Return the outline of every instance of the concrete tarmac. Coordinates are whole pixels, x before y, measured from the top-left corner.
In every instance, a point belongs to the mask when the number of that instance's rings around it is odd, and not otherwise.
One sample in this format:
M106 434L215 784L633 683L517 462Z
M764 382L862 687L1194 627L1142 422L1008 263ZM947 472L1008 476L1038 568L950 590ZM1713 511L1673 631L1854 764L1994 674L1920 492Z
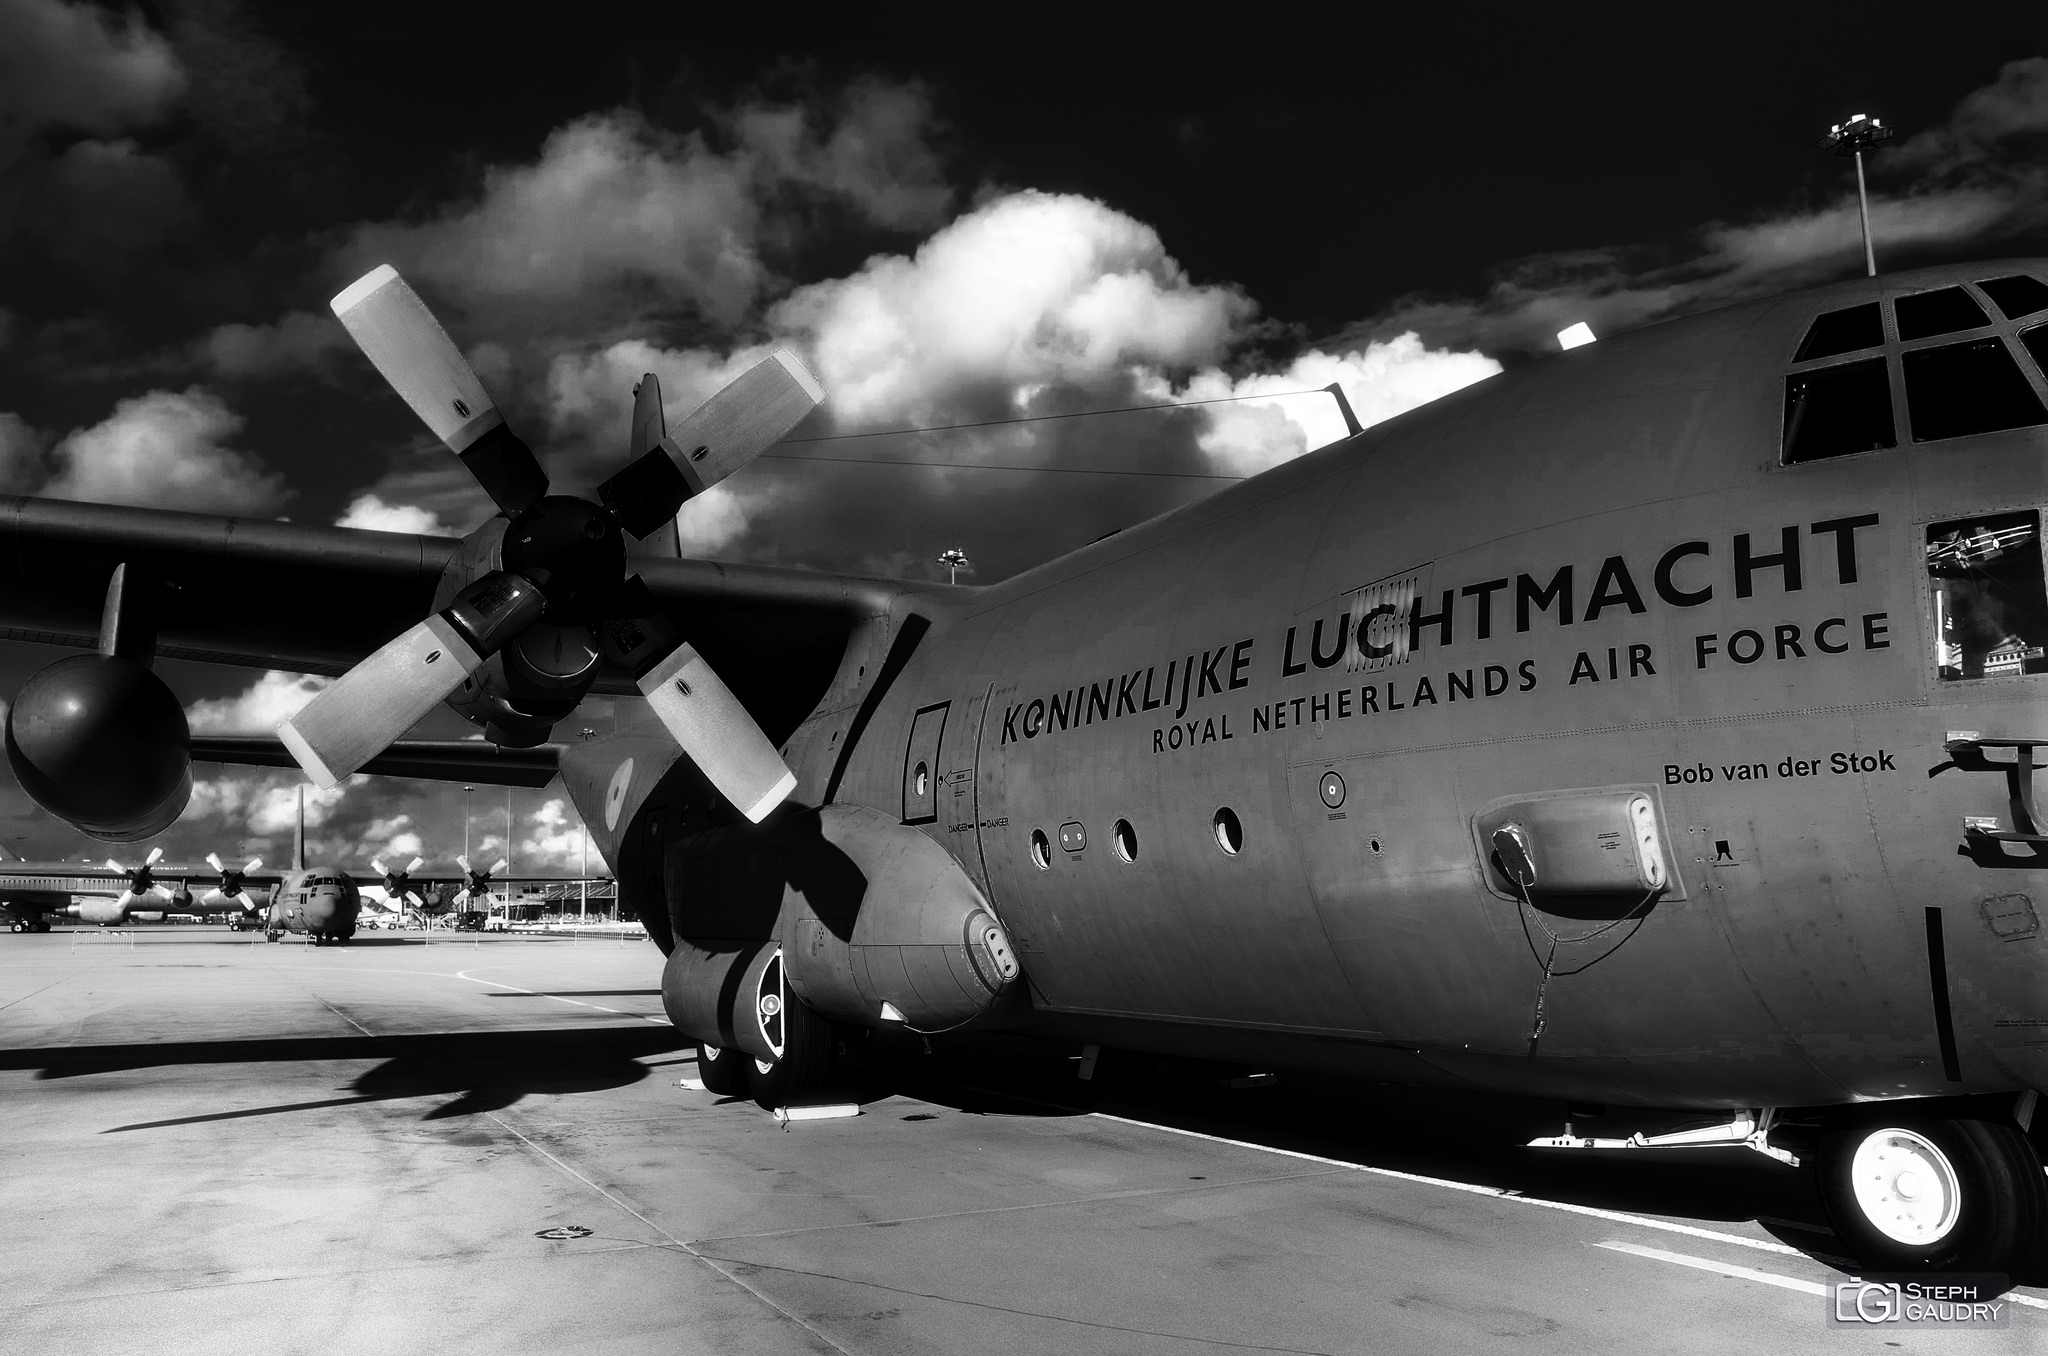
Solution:
M13 1242L0 1309L0 1352L1182 1353L1525 1352L2048 1351L2048 1290L2019 1289L2006 1331L1826 1330L1836 1268L1805 1176L1738 1149L1687 1164L1527 1150L1517 1144L1558 1128L1555 1105L1282 1080L1230 1088L1225 1071L1110 1053L1087 1083L1065 1049L1015 1040L885 1044L855 1052L845 1092L861 1116L784 1124L757 1106L689 1089L694 1054L660 1016L658 952L645 941L370 933L346 948L264 943L214 927L166 926L0 937L0 1210Z

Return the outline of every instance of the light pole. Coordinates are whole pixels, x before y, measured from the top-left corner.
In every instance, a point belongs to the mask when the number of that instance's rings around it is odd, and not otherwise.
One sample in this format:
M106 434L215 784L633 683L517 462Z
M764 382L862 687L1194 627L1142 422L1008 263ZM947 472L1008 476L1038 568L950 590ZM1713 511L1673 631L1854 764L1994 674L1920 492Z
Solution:
M1862 235L1866 259L1867 276L1876 276L1863 158L1864 151L1875 151L1894 136L1894 130L1883 125L1879 119L1859 113L1850 117L1845 123L1832 126L1829 134L1814 144L1838 156L1854 157L1856 168Z
M463 855L466 860L470 852L470 795L474 790L474 786L466 785L463 788L465 796L464 848Z
M956 548L949 548L937 558L937 562L949 567L949 585L957 584L957 574L962 569L972 569L971 562L964 552Z

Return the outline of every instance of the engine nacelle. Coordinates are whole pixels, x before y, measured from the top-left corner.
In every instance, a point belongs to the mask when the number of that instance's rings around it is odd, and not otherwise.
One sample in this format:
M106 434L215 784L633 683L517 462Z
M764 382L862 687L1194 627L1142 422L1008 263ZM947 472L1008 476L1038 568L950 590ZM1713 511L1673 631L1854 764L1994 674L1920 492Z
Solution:
M84 653L59 660L32 676L8 711L5 735L7 758L22 789L41 807L96 838L130 843L156 835L175 821L187 805L192 787L189 757L189 730L182 708L168 687L145 665L123 657Z
M873 1027L899 1023L926 1033L958 1027L990 1011L1021 974L1014 950L989 905L952 857L926 836L864 806L828 806L814 813L780 816L764 828L717 829L672 844L664 875L677 941L664 972L663 1001L674 1026L697 1039L770 1058L781 985L827 1018Z
M84 922L98 924L117 924L127 921L128 909L115 899L92 899L69 906L64 912Z

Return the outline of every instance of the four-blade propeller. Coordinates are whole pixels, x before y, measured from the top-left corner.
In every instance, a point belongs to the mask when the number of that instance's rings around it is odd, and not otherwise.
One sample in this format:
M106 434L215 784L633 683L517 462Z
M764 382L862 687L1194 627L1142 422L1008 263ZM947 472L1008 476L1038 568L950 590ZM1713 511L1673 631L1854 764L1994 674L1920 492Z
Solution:
M455 860L465 873L464 886L456 893L455 902L464 907L474 901L490 898L489 886L493 876L507 867L510 862L501 856L490 868L479 870L473 867L466 855L458 855Z
M155 883L152 867L164 856L162 847L153 847L140 867L130 868L111 858L106 859L104 865L108 870L125 874L128 880L127 890L118 898L123 905L133 904L146 896L159 892L169 893Z
M751 462L822 402L824 390L791 353L779 350L724 388L598 488L598 502L548 493L548 479L532 451L513 433L472 369L418 296L387 264L334 297L332 309L372 363L430 429L458 456L508 519L500 567L473 580L446 607L383 646L277 728L280 736L315 784L330 788L396 741L499 651L537 624L590 628L607 658L632 674L658 716L718 791L757 823L794 789L795 778L749 713L692 646L681 643L638 575L627 575L624 536L643 537L669 524L686 501Z
M254 856L242 868L229 868L215 852L210 852L205 860L220 877L220 883L201 897L200 903L208 908L219 909L233 905L248 913L259 907L258 901L245 890L245 877L261 868L264 859Z

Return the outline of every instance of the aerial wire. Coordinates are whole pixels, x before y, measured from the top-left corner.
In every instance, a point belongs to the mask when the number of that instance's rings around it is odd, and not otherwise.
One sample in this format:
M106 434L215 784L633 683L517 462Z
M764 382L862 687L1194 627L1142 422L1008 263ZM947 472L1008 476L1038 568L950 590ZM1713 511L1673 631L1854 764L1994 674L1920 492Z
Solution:
M953 431L1116 414L1178 409L1215 404L1329 394L1326 390L1316 389L1202 399L1099 410L1049 414L941 425L783 439L779 446ZM905 458L873 459L772 451L761 454L765 458L801 460L847 464L885 466L891 465L1020 472L1039 472L1241 481L1248 477L1228 474L1000 464Z

